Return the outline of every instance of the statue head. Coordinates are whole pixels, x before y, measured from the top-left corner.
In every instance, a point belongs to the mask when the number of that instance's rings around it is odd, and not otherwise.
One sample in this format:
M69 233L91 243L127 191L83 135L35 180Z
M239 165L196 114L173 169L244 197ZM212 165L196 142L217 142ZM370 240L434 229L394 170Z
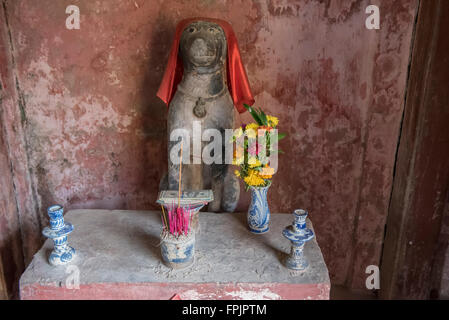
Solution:
M179 22L177 26L166 69L160 86L157 93L158 97L168 106L173 98L177 89L178 85L184 78L185 72L195 71L198 74L214 74L215 83L223 83L219 79L226 73L226 85L227 85L236 109L241 113L246 112L246 109L243 104L253 105L254 100L244 66L242 62L236 36L230 24L224 20L209 18L189 18ZM216 86L213 91L218 93L219 86Z
M197 21L191 23L183 30L180 41L180 53L182 57L185 70L195 70L200 73L206 73L213 72L221 68L225 64L226 58L227 47L225 34L222 28L216 23L204 21Z

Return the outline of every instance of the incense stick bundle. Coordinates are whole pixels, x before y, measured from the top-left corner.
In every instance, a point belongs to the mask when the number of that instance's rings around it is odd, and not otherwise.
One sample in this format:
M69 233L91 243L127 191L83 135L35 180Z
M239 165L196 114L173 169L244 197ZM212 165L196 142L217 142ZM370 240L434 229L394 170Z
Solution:
M188 209L182 206L180 202L182 193L182 166L183 146L183 142L181 139L180 164L179 174L178 197L177 207L174 202L168 206L167 218L166 220L165 215L164 209L162 206L163 218L163 223L165 223L165 229L171 234L175 236L186 235L190 232L190 227L192 223L193 215L193 208L189 205Z
M189 233L192 219L193 216L192 209L187 209L182 207L178 207L174 204L168 208L167 213L167 218L165 226L167 231L169 231L172 235L179 236L183 234L186 235Z
M178 186L178 206L176 210L176 222L178 226L178 227L176 230L179 236L180 231L182 231L182 226L180 226L179 221L180 223L179 218L182 213L182 209L180 207L181 190L182 180L182 167L183 147L183 140L181 139L180 159L179 177Z

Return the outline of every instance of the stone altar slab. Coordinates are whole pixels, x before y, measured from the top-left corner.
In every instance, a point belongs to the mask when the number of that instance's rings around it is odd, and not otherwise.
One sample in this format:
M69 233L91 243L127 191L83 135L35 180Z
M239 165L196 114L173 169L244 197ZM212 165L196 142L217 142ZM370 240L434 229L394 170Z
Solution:
M257 235L248 232L246 224L246 213L221 214L200 212L200 229L197 234L195 258L195 262L191 267L181 270L171 270L162 263L159 243L162 224L159 211L86 210L72 210L65 215L65 219L73 224L75 229L69 237L69 242L77 251L77 257L69 265L54 267L47 262L48 255L52 248L52 243L49 239L35 256L20 279L20 299L169 299L177 293L182 299L329 299L330 283L328 271L315 238L305 245L305 255L310 263L310 267L301 273L287 269L281 262L290 250L290 242L282 236L281 230L292 222L293 216L289 214L271 214L270 230L267 234ZM314 229L309 219L308 227Z

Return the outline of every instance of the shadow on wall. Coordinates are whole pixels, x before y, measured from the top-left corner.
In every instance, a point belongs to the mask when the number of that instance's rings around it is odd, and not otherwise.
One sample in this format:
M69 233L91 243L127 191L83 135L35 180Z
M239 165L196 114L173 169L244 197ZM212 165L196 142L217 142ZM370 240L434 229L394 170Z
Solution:
M164 72L175 27L176 22L160 14L155 22L151 23L153 27L148 36L149 44L144 55L149 59L138 58L142 81L137 86L135 96L131 102L131 106L137 114L134 120L133 136L126 141L130 150L138 150L139 157L130 158L113 152L109 154L110 161L116 168L116 180L120 183L121 179L131 178L132 182L124 181L127 186L117 187L120 196L119 200L114 200L94 198L85 200L84 198L75 196L68 201L69 209L88 208L149 210L160 208L156 203L160 180L167 170L167 107L156 95L160 83ZM125 171L130 167L124 168L122 161L132 161L131 167L142 174L132 173L127 177ZM47 195L51 195L50 189L44 185L38 187ZM47 197L43 203L50 205L55 202Z
M154 165L159 167L154 176L147 181L140 181L146 190L150 189L150 208L159 208L156 204L159 182L167 171L167 108L164 102L158 98L156 94L163 76L168 58L172 38L174 33L175 25L168 22L169 20L159 15L154 25L156 26L152 31L150 43L150 52L148 64L141 89L143 99L142 108L142 131L145 137L146 145L142 166Z
M432 273L432 288L430 292L430 299L440 299L449 300L449 231L449 191L448 193L446 203L443 215L442 225L435 256L433 264Z
M18 230L6 238L2 240L2 247L0 251L0 301L3 294L5 299L10 298L17 298L18 294L18 286L20 277L24 269L24 264L22 255L20 254L21 250L16 238L21 232Z

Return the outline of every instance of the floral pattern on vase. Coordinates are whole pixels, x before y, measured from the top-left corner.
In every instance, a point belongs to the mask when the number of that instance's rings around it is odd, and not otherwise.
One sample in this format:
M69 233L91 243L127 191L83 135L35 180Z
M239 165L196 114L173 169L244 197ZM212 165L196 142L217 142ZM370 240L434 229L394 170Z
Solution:
M258 234L266 233L269 230L270 212L267 199L267 193L270 185L263 187L250 187L251 193L251 202L248 211L247 219L249 228L251 232Z

